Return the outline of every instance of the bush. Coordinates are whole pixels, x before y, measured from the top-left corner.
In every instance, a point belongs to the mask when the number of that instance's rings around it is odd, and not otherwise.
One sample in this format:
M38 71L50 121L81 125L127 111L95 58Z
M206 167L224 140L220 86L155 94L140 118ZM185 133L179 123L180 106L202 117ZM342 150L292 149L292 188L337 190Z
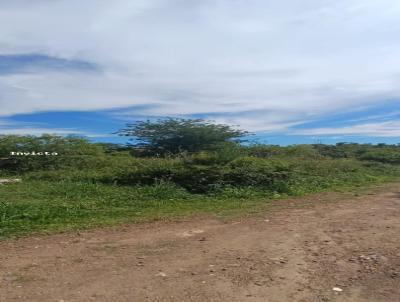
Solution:
M293 157L305 159L318 159L323 157L318 150L311 145L293 145L284 147L280 146L264 145L254 145L249 147L248 148L248 154L252 156L264 158L271 158L275 157L284 158L293 158Z
M183 166L182 160L178 158L174 159L154 158L133 158L128 161L124 161L115 166L104 169L99 176L99 180L104 183L111 183L125 185L150 185L162 181L169 181L174 174L179 173Z
M88 161L92 164L104 156L104 148L97 144L93 144L82 138L76 137L64 137L49 135L43 135L38 137L30 136L4 135L0 137L0 157L4 158L0 162L0 168L11 173L22 173L31 171L46 170L53 170L62 169L68 167L80 167L82 164L84 168L88 166L83 164ZM11 152L34 152L56 152L60 155L54 156L10 156Z
M374 161L380 162L383 163L396 164L400 164L400 150L384 149L378 149L376 150L368 151L363 154L359 157L361 160Z
M244 158L239 158L228 164L228 169L224 175L224 180L226 184L237 186L258 186L272 188L284 180L288 179L290 176L290 169L286 164L278 160L270 160L253 157L242 157Z

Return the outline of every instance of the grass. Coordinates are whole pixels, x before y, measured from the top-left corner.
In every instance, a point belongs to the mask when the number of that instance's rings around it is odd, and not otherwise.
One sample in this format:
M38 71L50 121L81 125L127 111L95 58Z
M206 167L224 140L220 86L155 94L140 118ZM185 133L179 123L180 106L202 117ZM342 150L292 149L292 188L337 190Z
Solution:
M210 214L220 216L238 215L260 211L266 207L271 200L293 196L300 196L305 194L330 190L343 191L350 191L361 186L380 183L394 179L394 174L386 175L382 172L367 173L363 172L339 173L336 177L316 176L306 176L289 185L279 192L255 187L226 187L211 194L193 194L171 183L159 183L155 185L143 186L122 186L90 182L84 182L67 180L63 181L25 180L21 183L0 186L0 238L16 237L31 234L62 232L123 223L130 223L174 218L196 214Z

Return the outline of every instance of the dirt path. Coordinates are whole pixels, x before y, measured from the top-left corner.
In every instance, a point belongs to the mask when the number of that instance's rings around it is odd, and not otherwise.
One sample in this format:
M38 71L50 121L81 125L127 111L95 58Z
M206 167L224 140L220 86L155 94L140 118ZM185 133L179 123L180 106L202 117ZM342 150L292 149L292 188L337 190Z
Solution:
M277 201L270 211L253 217L224 221L207 218L199 218L178 222L163 222L122 227L115 229L87 231L80 234L65 234L0 242L0 302L21 301L25 302L120 301L138 302L145 301L213 302L221 301L238 302L327 301L350 301L393 302L400 301L400 184L391 184L384 188L374 189L362 195L332 193L315 195L307 198ZM340 288L341 292L333 290L334 286Z

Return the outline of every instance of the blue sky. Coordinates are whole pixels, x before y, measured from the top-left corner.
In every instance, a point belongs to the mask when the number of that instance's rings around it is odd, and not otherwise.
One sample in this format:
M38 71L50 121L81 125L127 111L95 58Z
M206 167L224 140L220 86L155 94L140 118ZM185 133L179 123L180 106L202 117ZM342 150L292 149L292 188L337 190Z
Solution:
M113 133L126 123L141 119L171 117L198 117L238 126L256 133L254 140L276 144L311 143L319 142L330 143L346 141L380 143L400 143L400 43L400 2L392 0L308 0L300 1L190 0L122 0L110 1L44 0L36 1L0 1L0 134L30 134L53 133L63 135L73 134L86 136L95 141L126 142Z

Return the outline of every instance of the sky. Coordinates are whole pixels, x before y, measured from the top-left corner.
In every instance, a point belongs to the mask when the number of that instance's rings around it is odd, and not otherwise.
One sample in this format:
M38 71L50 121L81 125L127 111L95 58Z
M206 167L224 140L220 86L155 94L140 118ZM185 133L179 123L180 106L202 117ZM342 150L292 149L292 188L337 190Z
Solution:
M357 142L382 143L400 143L400 20L400 2L396 0L251 0L84 0L0 0L0 134L38 135L45 133L82 135L95 141L126 142L114 133L131 121L169 117L202 118L232 125L255 133L253 140L275 144Z

